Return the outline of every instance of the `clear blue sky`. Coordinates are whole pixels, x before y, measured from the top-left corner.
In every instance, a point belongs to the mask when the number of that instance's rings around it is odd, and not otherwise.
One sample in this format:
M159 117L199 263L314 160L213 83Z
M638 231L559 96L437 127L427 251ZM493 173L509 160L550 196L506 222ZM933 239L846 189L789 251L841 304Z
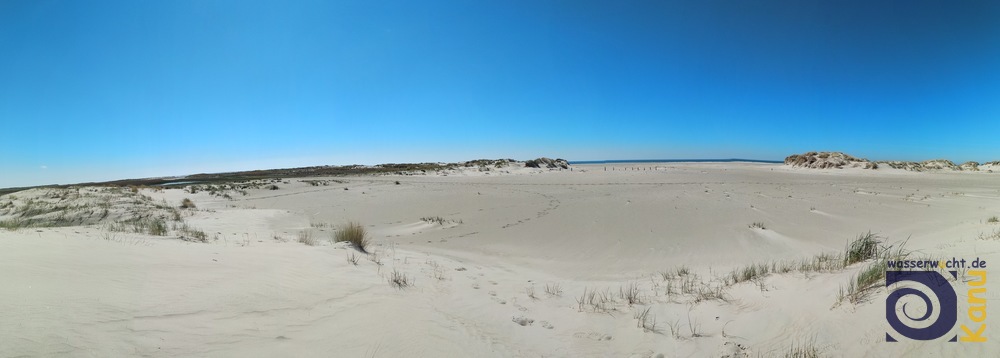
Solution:
M983 161L1000 159L1000 2L990 1L549 1L86 1L0 0L0 187L308 165L463 160L479 158L556 156L574 160L662 158L729 158L780 159L789 154L811 150L838 150L873 159Z

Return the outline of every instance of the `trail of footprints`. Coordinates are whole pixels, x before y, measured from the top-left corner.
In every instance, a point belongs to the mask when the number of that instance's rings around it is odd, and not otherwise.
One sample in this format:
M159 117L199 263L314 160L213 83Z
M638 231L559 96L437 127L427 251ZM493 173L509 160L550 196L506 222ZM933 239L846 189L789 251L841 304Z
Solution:
M522 192L527 193L534 195L541 196L549 200L547 206L538 212L536 214L534 218L530 217L519 220L515 222L506 224L501 227L503 229L523 224L532 220L541 218L547 215L559 207L561 203L558 199L551 195L541 193L531 192L529 191L517 190Z

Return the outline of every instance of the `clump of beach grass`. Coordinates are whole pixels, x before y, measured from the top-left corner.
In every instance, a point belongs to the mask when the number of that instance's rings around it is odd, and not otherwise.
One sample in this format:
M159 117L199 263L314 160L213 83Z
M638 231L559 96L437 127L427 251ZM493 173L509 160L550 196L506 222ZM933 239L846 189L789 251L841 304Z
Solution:
M208 235L204 231L196 229L191 227L186 223L178 226L174 223L174 229L180 234L180 238L185 241L208 242Z
M664 281L669 281L679 277L689 275L691 272L689 267L681 265L675 268L661 271L659 273Z
M660 333L657 328L656 319L655 315L650 314L651 307L647 307L644 309L637 309L634 314L634 317L637 321L637 327L642 329L646 332Z
M368 254L368 246L370 242L367 231L360 223L351 221L340 227L333 235L334 242L349 242L359 251Z
M592 312L607 313L614 310L614 300L609 290L601 291L595 290L591 290L585 287L582 295L576 299L578 306L578 311L583 312L585 307L589 306Z
M853 241L847 247L844 258L844 265L847 266L859 262L864 261L878 257L882 238L870 232L860 235Z
M397 289L403 289L409 287L413 285L413 280L407 275L395 269L390 273L390 277L387 279L391 286Z
M561 296L563 292L560 285L561 284L555 283L551 284L546 284L545 287L545 291L548 295L553 296Z
M997 217L999 216L993 216L989 218L988 218L986 222L989 223L1000 223L1000 218Z
M884 282L889 261L896 261L903 260L911 254L904 248L906 240L894 247L884 247L881 254L859 272L850 279L846 287L842 286L839 291L838 296L838 303L846 300L854 304L864 302L875 288L880 287L882 282Z
M623 300L630 306L634 305L642 302L641 291L638 284L635 282L629 282L628 284L619 288L619 297Z
M24 219L16 218L5 220L0 220L0 228L5 229L11 231L17 231L29 225L29 221Z
M979 240L1000 240L1000 229L995 229L990 233L981 232L978 237ZM2 224L0 224L0 227L2 227Z
M181 203L180 207L186 209L195 209L196 207L192 200L188 198L184 198Z
M805 342L794 343L785 351L782 357L789 358L817 358L822 357L822 353L819 347L817 347L814 340L809 340Z
M309 246L316 246L318 242L311 232L307 230L299 231L298 238L298 242L302 243Z
M163 218L143 218L141 219L133 219L109 223L105 227L108 231L121 232L143 233L155 236L164 236L167 234L168 230L167 224Z
M461 219L455 220L449 220L444 218L440 216L431 216L427 217L423 217L419 220L429 223L435 223L439 225L444 225L450 223L454 223L461 224L463 223Z
M801 273L820 272L832 272L842 270L853 264L881 258L889 253L890 248L883 245L884 238L871 232L867 232L858 236L847 244L843 253L821 253L809 258L805 258L798 261L775 261L751 264L733 269L729 274L722 277L724 285L732 285L750 281L756 282L771 274L782 274L796 271ZM665 279L669 276L661 272ZM897 250L893 255L903 252Z

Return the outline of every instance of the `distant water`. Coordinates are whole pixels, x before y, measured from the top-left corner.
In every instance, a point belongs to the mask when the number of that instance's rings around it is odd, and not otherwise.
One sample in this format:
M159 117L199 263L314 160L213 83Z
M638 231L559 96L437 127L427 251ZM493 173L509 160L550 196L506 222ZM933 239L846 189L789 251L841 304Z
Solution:
M730 162L740 162L763 163L781 164L785 161L746 159L739 159L734 158L730 159L640 159L618 160L607 160L585 161L569 161L569 164L608 164L631 163L672 163L695 162L701 163L708 162L710 163L715 162L723 163Z

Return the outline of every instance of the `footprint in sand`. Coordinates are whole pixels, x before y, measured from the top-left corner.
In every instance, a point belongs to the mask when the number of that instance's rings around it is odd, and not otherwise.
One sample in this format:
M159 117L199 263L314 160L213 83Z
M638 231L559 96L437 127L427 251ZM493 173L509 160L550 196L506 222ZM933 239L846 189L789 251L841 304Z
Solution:
M573 336L577 338L584 338L591 339L597 341L608 341L612 340L612 336L610 335L600 333L596 332L576 332Z
M526 326L530 325L534 323L534 320L530 318L522 316L518 316L520 317L512 317L512 321L522 326Z
M748 347L741 344L730 341L727 341L720 347L719 352L719 356L722 358L746 358L751 356L751 352L749 352Z

